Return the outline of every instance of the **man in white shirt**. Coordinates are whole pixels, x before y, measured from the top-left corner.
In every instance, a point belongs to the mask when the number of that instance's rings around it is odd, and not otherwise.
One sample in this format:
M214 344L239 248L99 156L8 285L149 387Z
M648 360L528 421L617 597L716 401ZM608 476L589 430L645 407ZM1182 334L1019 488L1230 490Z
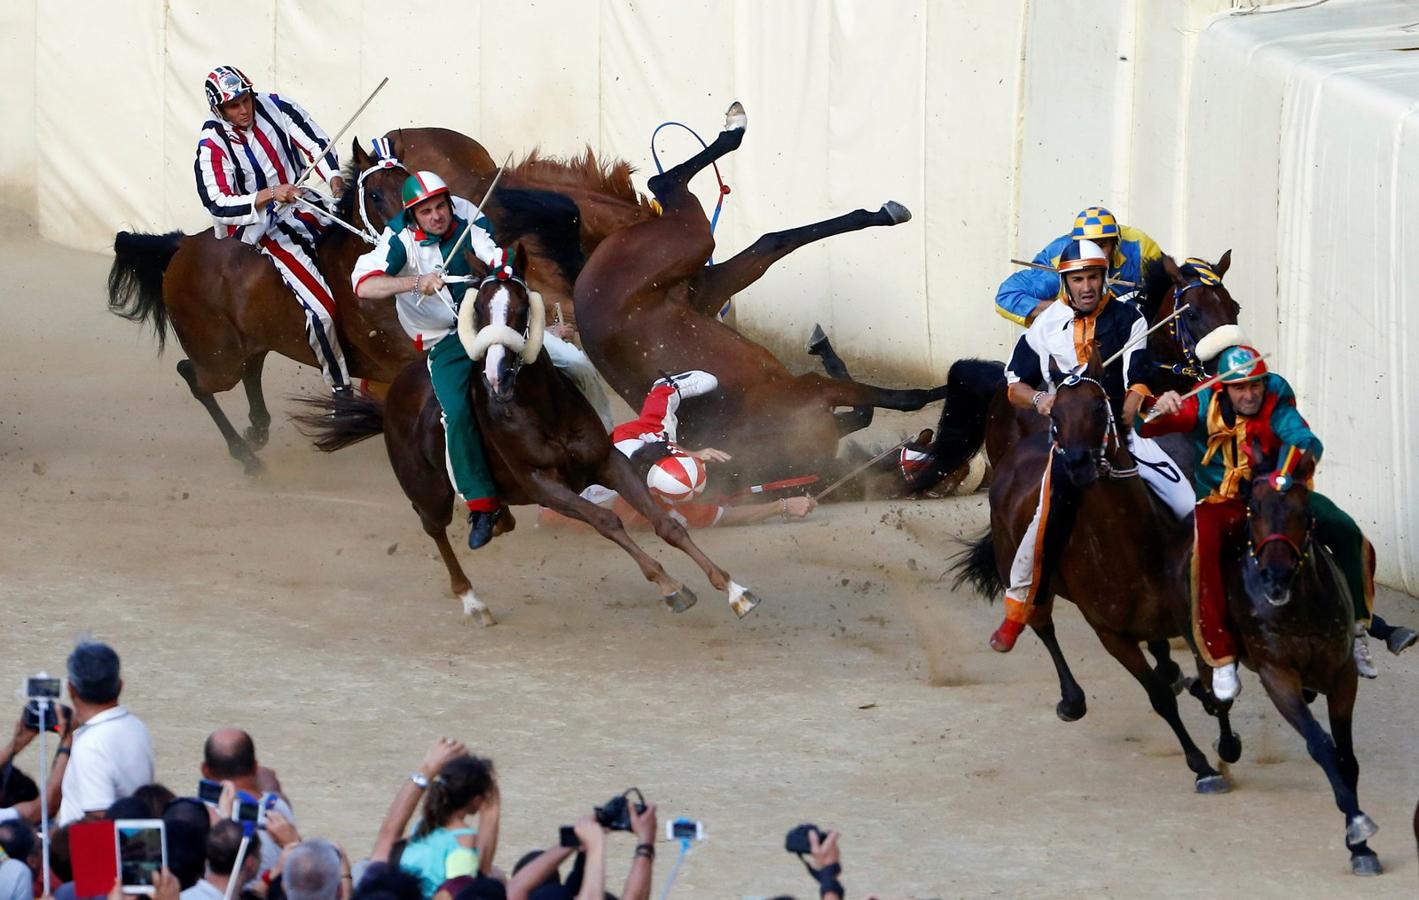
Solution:
M181 892L181 900L222 900L232 879L242 838L243 827L237 822L226 820L215 824L209 833L206 848L206 876L192 887ZM240 870L238 884L246 884L256 879L260 865L262 843L261 835L253 833Z
M122 687L118 655L107 645L97 642L81 642L68 657L68 691L74 707L77 726L74 734L70 761L63 778L58 822L60 826L86 818L100 818L115 800L131 795L137 788L154 782L154 757L147 727L117 701Z

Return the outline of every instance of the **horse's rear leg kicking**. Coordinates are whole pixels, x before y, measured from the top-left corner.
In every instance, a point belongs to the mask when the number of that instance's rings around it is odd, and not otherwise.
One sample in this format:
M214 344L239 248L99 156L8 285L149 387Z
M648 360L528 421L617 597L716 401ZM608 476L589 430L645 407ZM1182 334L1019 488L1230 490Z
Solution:
M825 372L831 377L837 379L852 380L850 373L820 325L815 324L813 332L809 339L806 349L809 354L819 358ZM852 408L850 411L835 413L840 437L844 437L869 426L874 418L874 408L870 406Z
M908 411L915 411L934 401L943 399L946 394L946 386L929 389L888 389L846 380L825 378L813 372L798 377L799 385L829 407L872 407Z
M680 211L690 204L703 216L703 210L698 201L688 190L688 183L695 174L740 146L747 124L747 117L741 104L736 100L726 112L726 120L724 129L709 146L685 161L648 180L647 185L667 213Z
M772 265L790 253L808 244L834 236L876 226L893 226L910 220L911 212L897 201L889 201L876 211L871 212L861 209L816 223L763 235L750 246L725 262L704 268L690 283L689 304L706 315L714 315L735 294L757 281Z
M231 456L243 464L246 474L253 475L260 473L263 467L250 444L235 429L215 398L215 391L208 389L204 379L191 359L182 359L175 367L187 384L194 398L206 409L226 441ZM227 390L236 382L234 377L231 383L219 390Z

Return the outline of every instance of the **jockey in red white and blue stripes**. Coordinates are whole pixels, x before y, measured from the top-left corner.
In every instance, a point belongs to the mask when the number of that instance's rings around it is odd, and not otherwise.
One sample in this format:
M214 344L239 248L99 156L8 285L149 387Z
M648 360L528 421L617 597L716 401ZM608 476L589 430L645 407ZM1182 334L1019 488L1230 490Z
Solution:
M337 394L350 391L349 374L334 326L334 296L316 264L316 240L326 226L324 216L292 201L300 198L328 211L328 202L320 193L292 184L313 160L318 174L328 182L337 197L343 190L336 153L326 132L295 102L276 93L258 94L247 77L233 66L219 66L208 75L203 85L212 115L204 124L197 148L194 170L199 197L212 218L217 238L233 238L259 248L273 263L305 312L307 337L326 382Z

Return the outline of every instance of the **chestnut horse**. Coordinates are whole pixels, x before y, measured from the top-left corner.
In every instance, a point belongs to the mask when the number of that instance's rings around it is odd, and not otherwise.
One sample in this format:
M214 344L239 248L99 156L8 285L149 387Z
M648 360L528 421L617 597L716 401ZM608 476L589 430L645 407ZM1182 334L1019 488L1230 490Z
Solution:
M536 503L587 523L634 558L646 578L659 586L666 606L679 613L697 602L693 591L672 577L628 536L617 514L583 499L578 493L594 483L611 487L652 523L658 537L686 553L700 566L716 589L726 592L731 610L742 618L760 602L753 593L738 584L695 545L682 525L657 503L627 457L614 449L592 406L540 348L545 318L544 301L520 279L501 281L487 276L481 262L470 260L480 285L466 296L459 310L458 339L483 369L470 388L487 460L501 499L510 504ZM446 536L455 497L445 468L444 432L427 368L417 361L406 366L394 380L383 403L371 397L306 401L320 412L298 418L316 438L317 447L329 452L383 432L392 467L446 565L454 595L484 626L494 623L490 610L476 595ZM520 244L515 246L514 258L526 258Z

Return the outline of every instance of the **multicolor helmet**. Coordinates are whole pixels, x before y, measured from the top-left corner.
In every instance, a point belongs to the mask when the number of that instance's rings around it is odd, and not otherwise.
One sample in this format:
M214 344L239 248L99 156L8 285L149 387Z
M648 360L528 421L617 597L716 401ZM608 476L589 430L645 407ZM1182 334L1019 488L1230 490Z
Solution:
M1085 239L1094 241L1120 237L1120 230L1117 220L1109 210L1099 205L1082 210L1075 218L1071 236L1075 240Z
M446 197L450 193L448 187L441 177L431 171L418 171L409 176L404 183L402 190L403 209L407 210L425 201L442 195Z
M1248 345L1234 345L1221 352L1217 365L1217 371L1224 374L1220 381L1225 384L1234 384L1250 382L1260 379L1269 373L1261 354L1255 348Z
M253 92L253 85L249 78L235 66L217 66L209 73L204 82L204 90L210 107L215 110L222 104L239 98Z
M1091 268L1108 268L1108 260L1103 250L1091 240L1079 239L1070 242L1061 253L1056 264L1056 269L1061 275L1068 272Z
M706 483L706 470L703 462L695 457L676 451L656 461L647 472L647 485L653 495L672 505L688 501L699 495L704 490Z

